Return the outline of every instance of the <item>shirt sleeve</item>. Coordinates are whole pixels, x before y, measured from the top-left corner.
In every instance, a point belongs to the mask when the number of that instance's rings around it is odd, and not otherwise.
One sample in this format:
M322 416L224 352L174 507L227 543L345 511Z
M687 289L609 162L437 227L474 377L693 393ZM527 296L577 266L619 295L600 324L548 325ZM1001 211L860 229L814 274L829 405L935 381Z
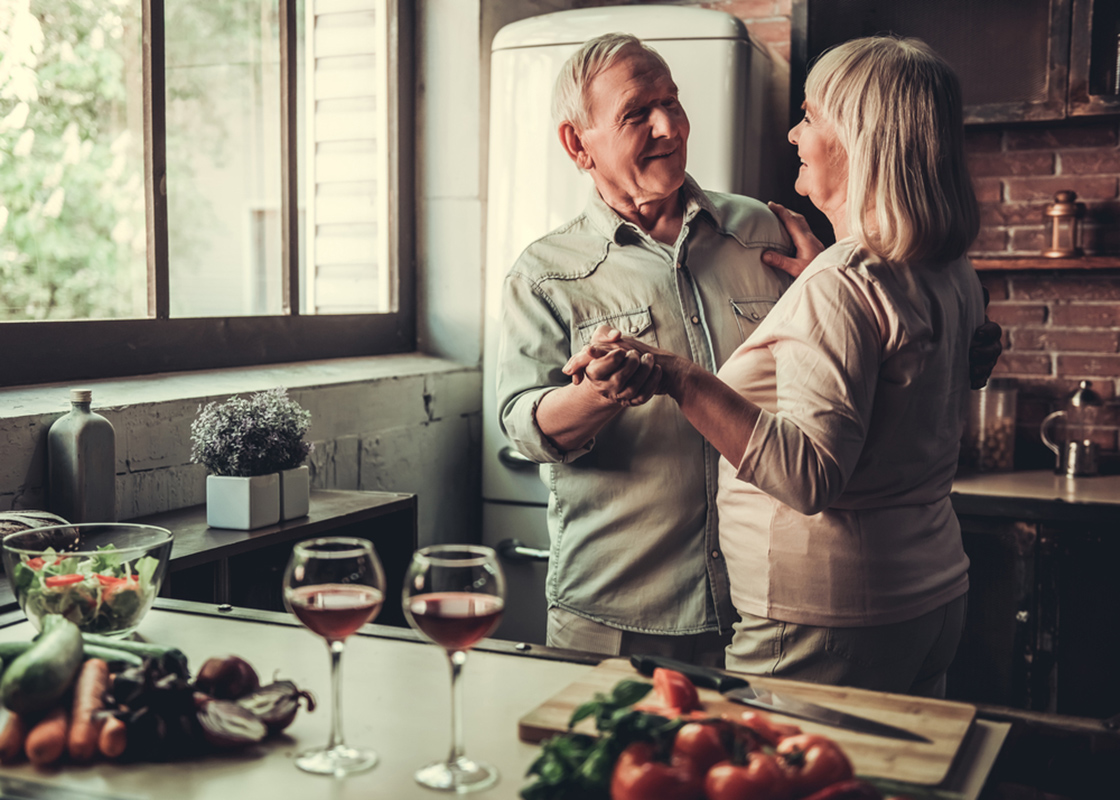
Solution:
M862 453L867 438L888 326L881 299L872 282L855 270L829 267L797 279L775 309L779 318L767 321L768 344L774 357L777 405L775 412L762 410L739 466L738 477L805 515L815 514L829 507L842 493Z
M593 448L593 438L579 450L559 451L539 428L536 421L536 410L544 396L555 389L570 383L571 379L561 370L571 356L570 333L557 310L529 279L514 271L504 281L501 309L496 385L497 406L500 426L507 439L520 453L538 463L569 463Z

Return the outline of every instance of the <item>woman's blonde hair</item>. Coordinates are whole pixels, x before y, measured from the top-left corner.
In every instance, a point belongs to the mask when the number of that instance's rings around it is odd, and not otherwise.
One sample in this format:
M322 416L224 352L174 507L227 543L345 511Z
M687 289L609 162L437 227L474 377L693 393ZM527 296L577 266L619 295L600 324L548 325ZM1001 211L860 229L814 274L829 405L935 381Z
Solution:
M806 99L833 128L848 157L847 209L849 232L865 247L889 263L907 263L929 259L948 260L964 255L979 231L979 213L965 158L962 102L959 82L951 67L921 39L877 36L848 41L825 52L813 65L806 82Z
M587 91L594 78L636 49L650 56L663 67L666 73L671 75L668 65L660 54L633 35L622 33L607 33L586 41L563 65L555 82L552 99L553 122L558 126L565 121L569 122L579 130L586 130L591 124L590 113Z

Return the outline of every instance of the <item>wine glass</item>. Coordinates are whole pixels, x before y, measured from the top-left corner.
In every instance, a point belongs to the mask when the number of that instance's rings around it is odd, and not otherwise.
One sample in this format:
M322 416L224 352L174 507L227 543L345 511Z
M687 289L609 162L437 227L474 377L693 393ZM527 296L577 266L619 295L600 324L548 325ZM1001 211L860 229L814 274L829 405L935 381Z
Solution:
M331 732L327 746L304 751L296 759L296 766L307 772L340 776L369 769L377 765L378 757L372 750L349 747L343 741L340 696L340 664L345 639L377 615L383 605L385 585L383 568L370 542L366 539L346 537L322 537L301 542L295 545L283 578L284 603L303 625L326 640L331 657Z
M445 649L451 669L451 750L446 760L434 762L419 769L414 775L416 782L431 788L462 793L487 788L498 780L498 772L493 766L466 758L462 743L461 702L457 687L467 650L491 633L499 624L504 607L505 579L494 551L489 547L461 544L427 546L415 552L406 575L403 592L403 608L409 623L424 636Z

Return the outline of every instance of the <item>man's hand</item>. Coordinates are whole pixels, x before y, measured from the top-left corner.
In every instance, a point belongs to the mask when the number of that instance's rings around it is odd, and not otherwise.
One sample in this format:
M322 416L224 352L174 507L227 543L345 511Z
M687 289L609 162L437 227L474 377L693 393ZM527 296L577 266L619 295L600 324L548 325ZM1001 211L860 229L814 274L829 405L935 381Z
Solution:
M772 250L765 250L762 255L762 262L770 267L782 270L796 279L810 263L826 248L812 232L804 216L790 210L775 202L769 202L768 206L773 211L788 233L795 248L795 256L787 256Z
M1002 351L1002 346L1001 342L1002 330L998 324L985 318L985 323L976 329L970 344L969 355L969 363L970 385L973 390L984 388Z
M586 381L589 387L601 396L623 406L636 406L647 402L658 390L661 378L661 369L652 353L642 351L626 346L619 331L606 325L599 327L592 338L592 343L570 358L563 370L567 374L571 375L573 384L578 385Z

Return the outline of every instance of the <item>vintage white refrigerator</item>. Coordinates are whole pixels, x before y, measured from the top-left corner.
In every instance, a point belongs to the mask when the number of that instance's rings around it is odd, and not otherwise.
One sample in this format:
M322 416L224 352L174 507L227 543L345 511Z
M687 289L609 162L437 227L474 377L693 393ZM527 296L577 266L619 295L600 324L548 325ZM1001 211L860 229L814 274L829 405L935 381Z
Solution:
M707 189L776 200L779 186L793 178L782 174L787 159L788 65L751 40L741 21L721 11L661 6L621 6L551 13L506 25L494 36L491 59L485 283L483 443L483 543L500 550L509 586L505 616L495 636L530 643L544 643L546 610L544 589L549 543L546 521L548 494L537 465L526 461L510 448L499 428L495 387L501 287L507 271L527 244L579 214L593 185L562 150L550 113L552 86L562 64L585 40L616 30L634 34L657 50L670 66L691 124L687 170Z

